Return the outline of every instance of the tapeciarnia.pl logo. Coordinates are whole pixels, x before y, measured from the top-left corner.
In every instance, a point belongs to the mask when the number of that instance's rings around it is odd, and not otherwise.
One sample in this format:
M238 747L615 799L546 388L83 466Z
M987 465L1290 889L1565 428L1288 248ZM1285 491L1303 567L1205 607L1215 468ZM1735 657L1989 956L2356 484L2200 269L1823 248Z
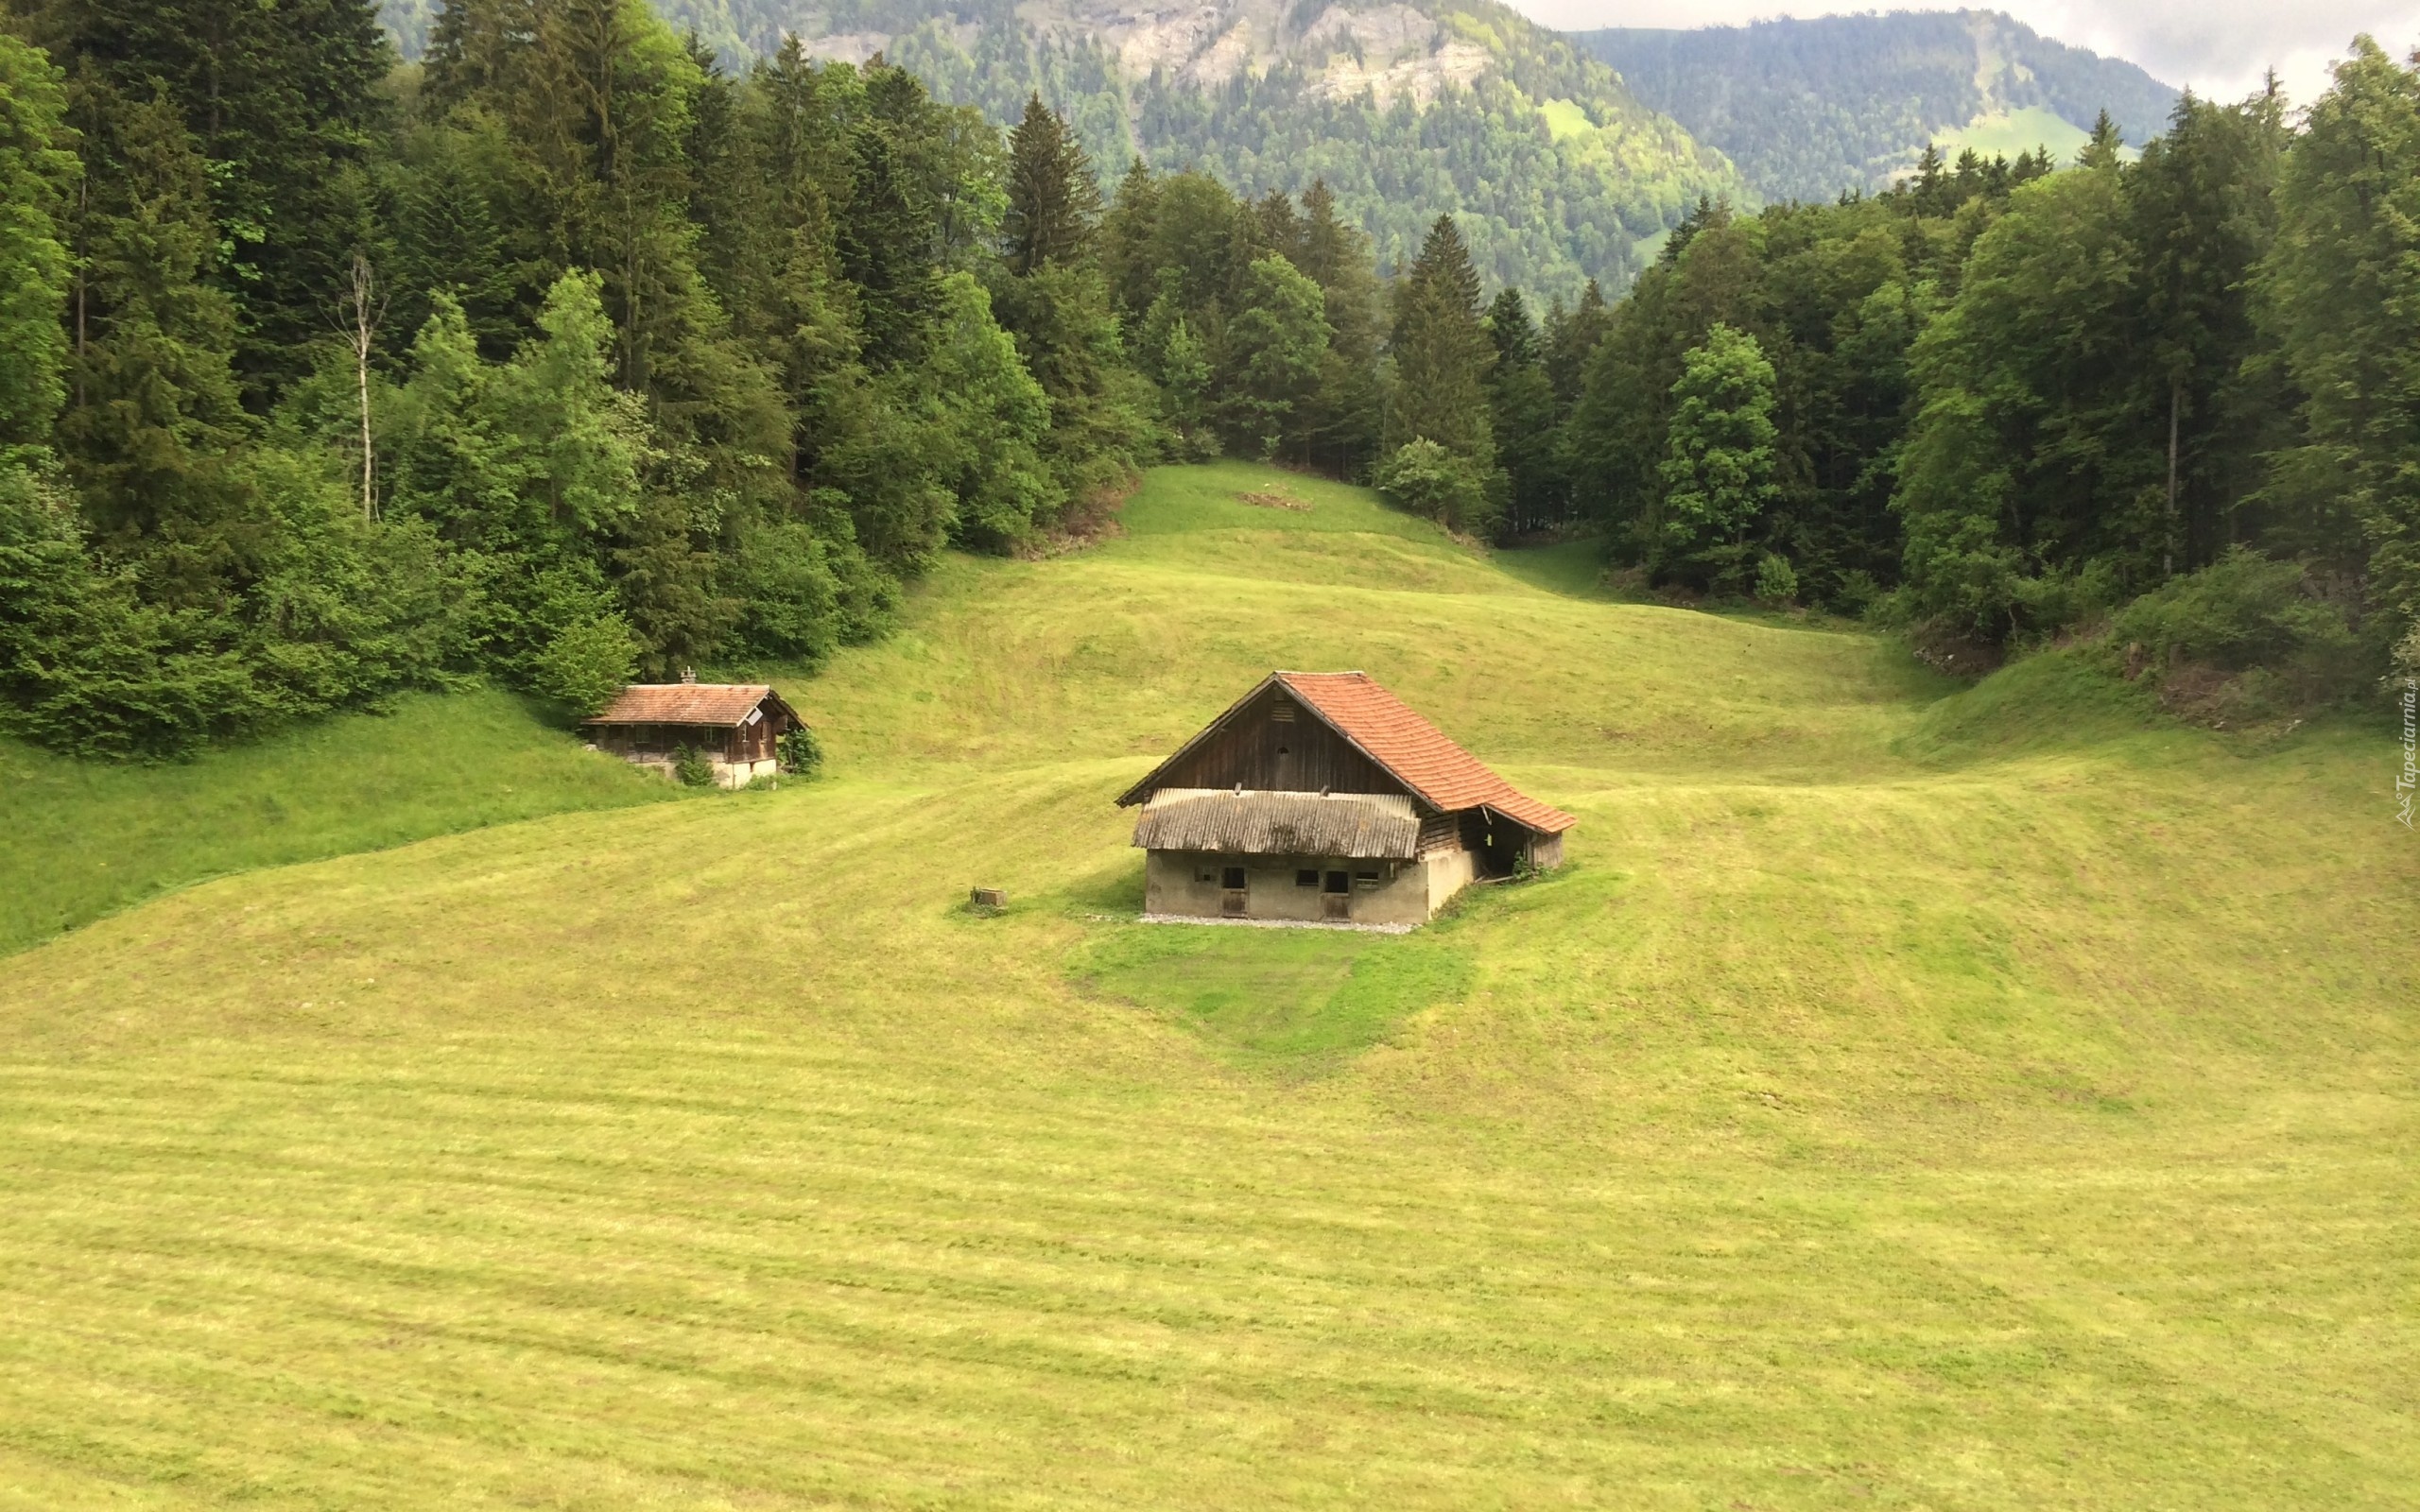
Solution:
M2408 830L2414 827L2414 786L2420 786L2420 767L2415 766L2415 756L2420 754L2420 678L2406 677L2400 697L2402 763L2394 784L2397 803L2397 818Z

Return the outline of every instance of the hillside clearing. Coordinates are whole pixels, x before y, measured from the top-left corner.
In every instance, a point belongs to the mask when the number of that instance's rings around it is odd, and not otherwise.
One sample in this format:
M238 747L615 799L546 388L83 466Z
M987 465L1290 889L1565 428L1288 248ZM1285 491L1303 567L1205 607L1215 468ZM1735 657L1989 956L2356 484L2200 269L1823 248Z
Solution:
M1867 637L1596 600L1561 562L1515 576L1341 486L1230 464L1156 472L1102 547L1044 563L952 558L912 598L903 633L783 689L825 736L833 775L807 787L551 816L191 886L10 959L0 1013L0 1504L850 1506L2388 1506L2420 1475L2413 991L2420 856L2382 799L2392 756L2374 733L2322 728L2261 751L2097 710L2073 739L2056 676L1956 693ZM1258 676L1276 668L1365 668L1525 789L1582 816L1562 873L1478 894L1443 926L1402 938L1133 924L1141 865L1113 796ZM32 876L82 842L64 830L13 864ZM1010 889L998 919L958 906L974 884ZM1286 491L1307 512L1249 507L1251 490Z

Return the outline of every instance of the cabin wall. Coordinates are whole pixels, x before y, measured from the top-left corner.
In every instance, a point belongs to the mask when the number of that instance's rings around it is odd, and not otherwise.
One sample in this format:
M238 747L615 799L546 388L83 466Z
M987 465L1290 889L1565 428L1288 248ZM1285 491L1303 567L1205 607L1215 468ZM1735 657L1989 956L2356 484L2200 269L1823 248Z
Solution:
M1404 794L1408 789L1280 688L1268 688L1161 778L1162 786L1316 792ZM1281 717L1281 707L1291 712L1291 719Z
M1459 850L1414 861L1378 861L1335 857L1240 855L1231 853L1156 850L1147 853L1145 913L1151 916L1209 919L1238 917L1250 919L1417 925L1426 922L1443 904L1473 879L1472 857ZM1328 911L1326 879L1330 872L1344 872L1349 880L1345 918L1339 921ZM1245 911L1239 916L1227 913L1226 873L1230 868L1243 871ZM1306 885L1300 878L1303 872L1317 873L1319 881Z

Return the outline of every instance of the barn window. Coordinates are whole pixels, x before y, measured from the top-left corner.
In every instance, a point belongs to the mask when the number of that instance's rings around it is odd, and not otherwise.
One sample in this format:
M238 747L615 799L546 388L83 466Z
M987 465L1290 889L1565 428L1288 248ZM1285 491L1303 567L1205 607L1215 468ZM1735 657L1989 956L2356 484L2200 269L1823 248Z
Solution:
M1222 885L1229 890L1238 890L1246 887L1245 868L1238 867L1223 868Z
M1363 870L1355 872L1355 882L1363 888L1375 888L1379 882L1379 874L1374 870Z
M1295 883L1298 887L1317 887L1320 883L1320 872L1315 868L1297 869L1295 876Z
M1334 894L1340 894L1349 891L1347 872L1340 870L1326 872L1323 892Z
M1279 699L1271 705L1271 717L1273 722L1282 723L1292 723L1295 718L1295 706L1289 701Z

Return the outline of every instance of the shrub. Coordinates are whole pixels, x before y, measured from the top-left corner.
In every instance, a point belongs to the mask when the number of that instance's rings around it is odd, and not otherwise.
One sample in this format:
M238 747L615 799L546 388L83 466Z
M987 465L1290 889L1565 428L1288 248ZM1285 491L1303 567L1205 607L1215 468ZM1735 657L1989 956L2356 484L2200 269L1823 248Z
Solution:
M1761 559L1755 578L1755 597L1766 604L1778 607L1794 602L1799 589L1798 576L1787 558L1775 553L1766 553Z
M634 675L639 648L628 624L618 613L610 613L577 621L559 631L532 661L530 684L537 693L561 702L584 715L600 712Z
M2115 620L2112 638L2120 644L2135 643L2162 664L2193 660L2233 672L2296 662L2315 669L2350 659L2358 644L2343 609L2312 592L2307 568L2300 562L2275 560L2237 546L2210 566L2173 580L2132 602Z
M1462 534L1479 534L1493 524L1495 512L1485 475L1475 462L1424 438L1414 438L1379 463L1373 477L1376 490L1397 507L1436 521Z
M692 747L683 746L674 751L674 774L683 785L699 787L712 785L716 778L710 759Z
M824 759L824 754L819 739L811 729L803 726L784 733L776 743L780 768L783 772L804 777L810 777L820 770Z

